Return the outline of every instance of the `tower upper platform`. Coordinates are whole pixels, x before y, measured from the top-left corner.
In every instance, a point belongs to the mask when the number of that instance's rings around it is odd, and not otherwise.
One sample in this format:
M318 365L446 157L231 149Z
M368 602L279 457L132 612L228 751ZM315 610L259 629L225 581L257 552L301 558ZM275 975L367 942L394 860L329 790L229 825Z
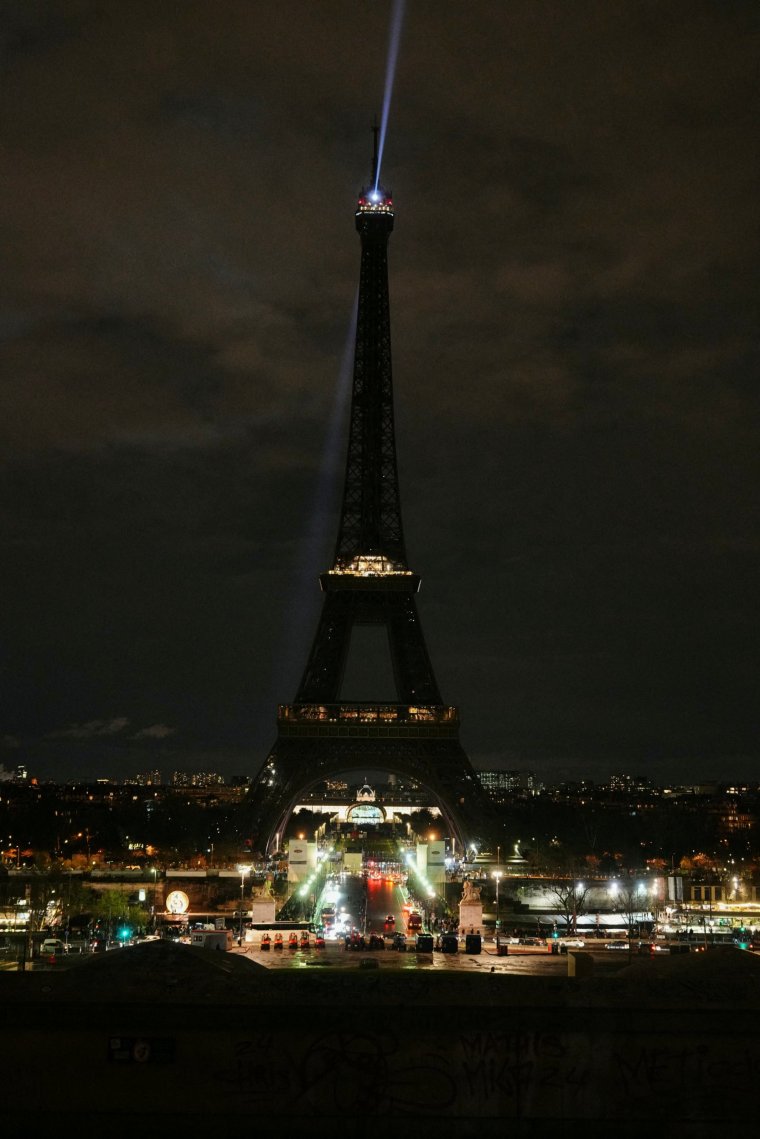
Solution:
M391 193L378 184L371 183L369 187L363 187L359 197L355 217L357 230L362 235L388 236L392 230L394 222L393 202Z

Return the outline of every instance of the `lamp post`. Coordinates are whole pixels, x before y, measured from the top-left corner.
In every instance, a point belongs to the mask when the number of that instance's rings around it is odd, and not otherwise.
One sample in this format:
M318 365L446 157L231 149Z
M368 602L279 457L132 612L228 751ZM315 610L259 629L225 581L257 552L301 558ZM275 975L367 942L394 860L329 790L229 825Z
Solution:
M502 873L500 870L496 870L491 872L496 884L496 928L497 940L499 935L500 925L499 891L499 886Z
M652 928L652 935L653 939L657 939L658 929L659 899L659 881L654 879L651 886L651 908L653 921Z
M150 871L152 875L151 906L151 933L156 934L156 900L157 878L157 868L153 867Z
M238 945L242 947L243 939L244 900L244 894L245 878L252 868L248 865L239 865L237 868L241 875L241 888L240 911Z

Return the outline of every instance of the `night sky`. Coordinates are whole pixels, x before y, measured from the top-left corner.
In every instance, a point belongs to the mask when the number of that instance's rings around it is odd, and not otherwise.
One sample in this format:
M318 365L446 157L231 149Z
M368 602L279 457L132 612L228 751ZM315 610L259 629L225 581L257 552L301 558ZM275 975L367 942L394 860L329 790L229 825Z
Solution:
M626 770L661 779L757 777L758 421L758 10L755 3L498 0L442 3L408 0L382 174L397 207L390 268L397 435L408 558L423 579L419 610L444 699L461 706L463 739L475 766L531 769L550 779ZM343 0L134 1L2 2L0 221L2 328L0 548L1 761L47 779L198 768L253 775L275 737L275 704L293 699L320 608L317 575L331 563L347 424L339 374L358 278L360 248L352 213L371 164L371 118L382 106L391 3Z

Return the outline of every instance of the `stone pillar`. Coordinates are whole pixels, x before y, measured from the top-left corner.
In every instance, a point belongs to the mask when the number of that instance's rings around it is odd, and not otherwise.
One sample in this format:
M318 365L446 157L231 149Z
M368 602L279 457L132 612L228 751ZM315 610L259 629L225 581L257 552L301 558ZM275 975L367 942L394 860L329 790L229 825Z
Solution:
M482 920L483 909L482 904L479 900L462 900L459 904L459 924L460 932L463 928L466 934L472 931L482 933L483 929Z
M269 894L258 896L253 898L251 904L251 920L253 924L272 924L275 922L276 908L275 898Z

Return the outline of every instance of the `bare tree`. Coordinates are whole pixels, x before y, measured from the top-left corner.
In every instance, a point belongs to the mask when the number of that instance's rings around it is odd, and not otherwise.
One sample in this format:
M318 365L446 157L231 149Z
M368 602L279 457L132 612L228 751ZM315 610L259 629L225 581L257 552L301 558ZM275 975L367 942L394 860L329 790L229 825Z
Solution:
M589 888L582 883L574 881L560 881L552 883L548 888L548 892L554 900L554 909L564 920L565 931L575 934L577 926L577 918L586 911L585 901Z
M628 928L629 950L632 950L633 939L635 935L635 931L638 932L640 923L647 909L647 890L640 885L634 885L633 883L621 889L618 895L618 903L617 908L624 918Z

